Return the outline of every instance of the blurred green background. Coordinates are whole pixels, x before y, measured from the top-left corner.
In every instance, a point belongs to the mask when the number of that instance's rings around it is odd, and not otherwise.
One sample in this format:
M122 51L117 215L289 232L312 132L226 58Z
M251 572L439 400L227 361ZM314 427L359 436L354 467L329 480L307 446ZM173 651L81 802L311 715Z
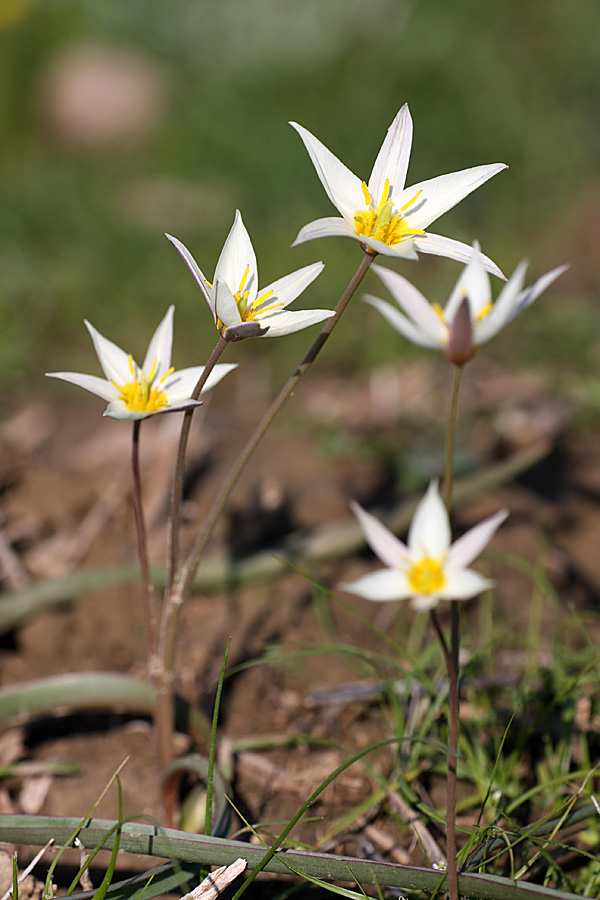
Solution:
M190 275L162 233L168 230L187 244L209 277L238 206L257 250L261 284L319 258L327 264L324 272L298 305L333 306L361 257L356 242L329 239L289 249L301 225L334 213L298 137L286 123L292 118L307 126L360 176L366 178L390 121L407 100L416 128L408 183L474 165L504 160L510 167L445 216L433 230L470 242L475 238L508 274L523 256L531 259L531 278L567 260L573 266L550 295L529 312L511 338L499 337L492 352L519 365L560 365L576 378L600 364L600 182L598 171L600 140L600 3L596 0L451 0L162 0L1 0L0 11L1 242L0 247L0 375L5 386L30 383L48 368L98 372L93 350L81 322L85 316L102 332L141 358L148 339L169 303L176 303L175 364L188 366L206 358L216 340L212 322ZM356 303L327 350L327 365L355 366L396 358L401 344L374 311ZM391 262L432 298L443 302L460 270L456 263L424 258L420 264ZM259 344L277 369L301 354L311 337L304 334ZM259 348L248 341L227 357L241 360ZM65 386L43 383L34 389L64 395Z

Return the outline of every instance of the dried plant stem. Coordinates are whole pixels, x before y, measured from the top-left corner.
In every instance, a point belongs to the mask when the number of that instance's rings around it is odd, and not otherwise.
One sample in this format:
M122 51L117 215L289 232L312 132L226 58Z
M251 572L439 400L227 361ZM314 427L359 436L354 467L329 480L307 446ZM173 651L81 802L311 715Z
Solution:
M159 643L159 653L165 672L172 672L174 661L179 618L183 604L191 592L197 566L229 498L252 454L279 411L313 364L372 263L375 256L366 252L355 274L337 304L334 315L328 319L311 347L272 403L241 452L223 483L200 532L177 578L163 613Z

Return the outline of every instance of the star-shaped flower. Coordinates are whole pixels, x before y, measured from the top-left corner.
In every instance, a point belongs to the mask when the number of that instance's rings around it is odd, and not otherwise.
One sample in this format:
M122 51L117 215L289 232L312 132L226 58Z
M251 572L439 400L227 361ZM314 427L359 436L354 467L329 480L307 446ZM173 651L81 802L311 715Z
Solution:
M413 608L422 611L435 607L439 600L461 600L473 597L492 586L493 582L466 567L480 554L508 514L505 509L482 521L452 544L449 518L436 483L432 482L416 510L410 526L407 546L377 519L355 503L351 504L369 545L386 567L349 583L341 584L343 589L370 600L379 601L392 601L411 598Z
M389 303L370 295L363 298L382 313L390 325L414 343L424 347L441 350L454 364L461 365L470 360L481 345L486 343L541 295L569 267L564 265L554 269L539 278L529 287L522 289L528 262L524 261L518 265L510 279L503 287L495 303L492 298L489 276L485 270L485 259L479 251L479 245L474 243L472 258L461 274L445 307L430 303L411 283L397 273L377 265L372 267L406 315Z
M406 103L394 119L377 157L368 183L360 180L308 130L294 122L290 123L301 136L329 199L341 214L342 218L330 217L316 220L303 227L293 245L316 238L327 236L347 236L359 241L364 248L384 255L416 259L419 251L466 262L471 258L472 248L456 240L427 232L428 226L494 175L507 167L501 163L479 166L440 176L406 188L405 183L412 142L412 120ZM502 271L489 259L484 257L486 269L502 279Z
M204 369L201 365L176 371L171 366L174 306L170 306L166 314L153 335L142 368L135 362L132 356L104 337L86 320L85 324L92 338L99 361L106 378L71 372L45 373L49 376L75 384L99 396L109 404L103 415L122 420L137 420L159 413L173 412L201 405L201 401L192 400L190 396ZM203 389L203 393L216 385L237 364L217 364L210 374Z
M167 234L167 238L172 242L186 263L198 285L212 313L219 332L227 340L238 340L246 337L261 336L273 337L292 333L331 317L334 313L330 310L287 311L286 307L301 294L320 273L324 267L319 261L279 279L261 290L258 289L258 270L254 250L240 213L236 211L234 223L226 240L217 264L212 283L207 280L187 248L177 239Z

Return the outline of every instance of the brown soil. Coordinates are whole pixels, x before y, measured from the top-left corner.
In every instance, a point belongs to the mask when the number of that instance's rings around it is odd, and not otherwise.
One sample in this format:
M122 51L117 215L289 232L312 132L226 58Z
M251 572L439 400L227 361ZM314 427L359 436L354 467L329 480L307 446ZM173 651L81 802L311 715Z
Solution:
M177 690L191 702L208 711L227 641L232 636L230 667L261 657L267 645L283 647L283 660L240 669L227 682L221 714L221 734L232 741L303 736L326 739L331 745L260 746L236 751L232 770L236 802L252 822L280 822L292 815L307 796L349 753L389 734L389 722L375 693L360 693L377 679L374 672L354 658L322 652L294 657L293 648L337 643L386 653L382 642L345 608L324 598L307 579L290 571L277 580L191 600L185 610L178 648ZM503 636L491 669L497 677L530 677L519 634L528 628L532 591L531 577L502 562L505 553L544 567L560 597L560 603L545 599L538 659L540 670L559 639L572 646L597 639L600 584L600 439L596 433L573 434L569 410L552 398L541 375L507 372L493 363L476 360L465 375L458 462L483 466L524 447L547 440L547 457L519 480L460 505L456 527L465 528L504 505L512 513L494 541L491 568L498 581L492 615ZM356 378L312 373L256 453L211 544L209 553L253 553L292 532L347 518L349 498L370 505L393 504L412 483L422 485L439 470L443 415L447 400L447 372L441 361L409 365L403 372L380 370ZM93 400L72 395L64 385L64 406L25 405L8 416L0 434L2 503L1 559L4 589L11 592L38 579L55 578L85 568L129 563L135 559L135 535L129 495L129 427L103 418ZM109 710L6 724L0 740L0 762L22 760L74 762L76 775L19 777L0 784L0 811L78 816L86 814L124 758L130 758L122 772L125 813L162 816L152 731L148 721ZM145 675L144 630L137 587L127 584L89 593L69 605L35 615L4 637L0 654L0 679L3 687L66 672L106 671ZM262 411L263 401L248 404L248 370L223 384L196 418L186 490L184 544L188 544L229 464ZM353 765L329 788L310 812L315 820L295 831L296 838L360 856L369 852L400 861L425 862L422 850L380 805L330 842L327 835L336 823L376 788L366 769ZM163 560L169 479L179 417L172 415L145 422L142 431L145 491L153 561ZM343 595L351 607L399 640L411 626L415 616L402 604L377 606ZM376 567L373 555L368 552L306 568L329 588ZM477 648L481 609L476 602L465 605L465 647ZM385 776L391 771L394 755L389 749L374 755L371 763ZM97 811L101 817L117 816L116 793L111 789ZM445 802L433 779L429 789L442 807ZM259 395L268 398L271 388L267 383ZM443 848L443 834L432 830ZM178 750L189 746L181 735Z

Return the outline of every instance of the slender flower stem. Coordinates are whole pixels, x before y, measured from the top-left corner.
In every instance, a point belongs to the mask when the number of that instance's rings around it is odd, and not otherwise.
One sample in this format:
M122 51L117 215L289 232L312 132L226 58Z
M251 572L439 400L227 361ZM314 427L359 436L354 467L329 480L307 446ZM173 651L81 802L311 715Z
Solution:
M458 365L454 367L454 373L451 402L451 406L448 418L446 437L445 460L444 497L446 507L449 513L451 512L453 500L453 484L454 476L453 459L460 387L463 367Z
M238 457L221 487L187 559L176 581L167 606L163 612L159 645L159 652L165 671L170 672L173 667L179 618L183 604L191 592L194 576L201 557L230 496L252 454L277 414L314 362L374 260L374 254L366 252L355 274L338 302L333 316L328 319L311 347L272 403Z
M131 461L133 485L133 502L137 536L138 557L141 571L142 597L149 664L157 649L158 625L158 611L156 597L150 576L146 529L143 509L139 457L140 435L142 420L135 420L133 424Z
M187 447L194 408L190 408L184 413L172 483L168 520L167 575L162 614L163 623L169 607L169 603L175 581L179 559L179 538L181 515L181 499ZM173 675L172 666L165 666L163 655L157 646L152 655L150 667L154 694L155 718L158 746L159 764L162 770L170 763L173 756L174 713L173 706ZM197 400L208 378L227 344L224 338L220 337L191 395L191 399ZM163 801L168 825L174 825L175 803L167 785L163 791Z
M165 604L170 596L174 584L179 557L179 543L181 500L185 467L185 460L194 407L184 413L173 478L170 500L168 522L168 546L167 551L168 569L165 590ZM191 399L197 400L207 380L227 345L227 341L220 337L191 395Z
M449 896L451 900L459 900L457 865L456 817L458 733L460 712L459 700L460 605L458 601L451 601L451 624L450 645L448 646L434 611L432 611L431 618L440 640L446 661L449 683L448 763L447 792L447 845ZM450 515L452 507L453 493L453 460L462 366L455 365L451 402L446 434L444 494L446 507Z

